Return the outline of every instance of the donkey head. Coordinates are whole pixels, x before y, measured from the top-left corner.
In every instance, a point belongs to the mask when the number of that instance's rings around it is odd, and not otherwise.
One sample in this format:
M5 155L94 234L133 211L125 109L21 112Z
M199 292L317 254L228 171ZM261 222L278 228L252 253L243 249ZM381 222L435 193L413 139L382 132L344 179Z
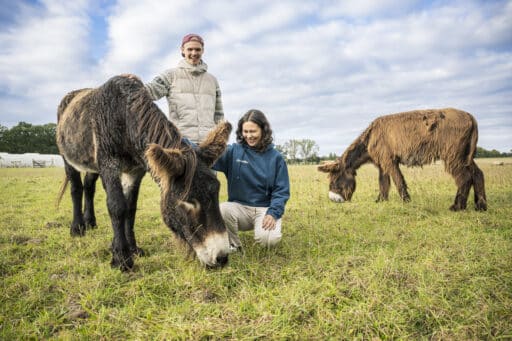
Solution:
M343 165L341 160L334 162L328 162L323 164L318 167L318 170L329 174L329 178L330 182L329 187L329 197L332 201L340 203L346 201L350 201L353 194L356 188L356 179L355 181L356 171L353 169L348 169Z
M164 222L177 236L188 244L195 252L201 263L208 267L224 266L228 262L229 242L227 231L220 212L218 199L220 184L216 176L210 168L217 159L224 151L232 128L230 123L225 122L218 125L198 148L183 146L179 149L166 149L156 144L151 144L146 152L149 167L153 176L158 180L161 191L161 211Z

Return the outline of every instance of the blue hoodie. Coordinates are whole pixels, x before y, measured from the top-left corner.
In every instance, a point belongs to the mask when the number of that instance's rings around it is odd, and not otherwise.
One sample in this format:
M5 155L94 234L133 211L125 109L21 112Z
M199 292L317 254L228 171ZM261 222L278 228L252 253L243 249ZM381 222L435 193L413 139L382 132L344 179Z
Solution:
M276 219L280 219L284 213L286 203L290 196L289 176L286 164L280 153L275 149L273 144L269 145L267 149L263 152L259 152L249 147L248 145L235 143L228 146L225 152L217 161L214 165L212 169L225 173L228 185L228 201L255 207L269 207L266 213L271 215Z

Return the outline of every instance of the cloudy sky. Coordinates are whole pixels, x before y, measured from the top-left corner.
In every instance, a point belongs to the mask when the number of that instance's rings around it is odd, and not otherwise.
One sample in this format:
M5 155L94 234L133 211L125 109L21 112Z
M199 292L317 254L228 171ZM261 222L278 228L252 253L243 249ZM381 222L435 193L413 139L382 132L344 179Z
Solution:
M201 34L206 42L204 58L210 72L218 78L222 90L226 117L234 124L247 109L256 108L266 112L275 133L276 143L281 144L290 139L313 139L320 148L320 154L341 153L377 116L415 109L454 107L473 113L479 123L479 147L509 152L512 148L512 1L482 1L360 0L356 1L242 0L120 0L116 1L54 0L0 0L0 125L11 127L21 121L37 124L56 122L56 109L61 98L72 89L98 86L116 73L134 73L146 82L167 68L174 67L180 59L179 47L182 36L191 32ZM157 102L167 114L165 99Z

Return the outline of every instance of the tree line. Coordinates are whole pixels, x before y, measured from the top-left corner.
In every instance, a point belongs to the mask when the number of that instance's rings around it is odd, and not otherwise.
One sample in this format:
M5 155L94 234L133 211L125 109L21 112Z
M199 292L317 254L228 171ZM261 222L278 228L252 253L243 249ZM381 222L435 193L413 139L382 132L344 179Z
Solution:
M5 152L15 154L31 153L50 154L58 154L58 150L55 139L56 133L56 123L51 123L40 125L35 125L25 122L20 122L10 129L0 124L0 152ZM291 139L281 145L276 145L276 149L281 152L288 163L306 163L315 164L325 160L333 160L338 156L334 153L331 153L327 156L319 156L319 147L315 141L311 139ZM512 157L512 150L505 154L494 149L490 151L477 146L476 158Z
M42 125L34 125L24 122L19 122L18 124L10 129L0 124L0 152L5 152L15 154L31 153L50 154L58 154L58 149L56 143L56 123L50 123Z
M512 155L512 151L511 149L509 153L505 152L504 153L500 152L499 151L494 149L490 151L480 147L477 147L477 149L475 157L478 158L492 158L507 157L511 157Z
M314 140L308 139L292 139L281 145L277 145L276 148L290 164L299 163L317 163L322 160L326 159L318 157L319 147Z

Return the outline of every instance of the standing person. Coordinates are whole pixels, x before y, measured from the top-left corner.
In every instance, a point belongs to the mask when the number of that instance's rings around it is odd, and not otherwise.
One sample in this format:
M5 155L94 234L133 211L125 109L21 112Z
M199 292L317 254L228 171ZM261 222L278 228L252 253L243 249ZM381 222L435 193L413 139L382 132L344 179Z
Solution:
M239 121L236 133L236 143L230 145L212 168L225 174L227 179L228 193L228 201L220 204L221 213L228 229L231 247L235 250L241 248L241 243L238 235L238 231L254 230L254 238L256 242L266 247L273 246L279 242L282 236L281 229L281 224L286 204L290 196L289 176L286 164L280 153L274 149L272 131L268 120L260 110L248 110Z
M169 119L176 125L183 136L195 143L200 143L215 125L224 118L220 87L216 78L211 74L207 72L208 66L202 59L204 51L204 41L198 34L187 34L182 38L181 51L182 59L176 68L168 69L144 85L154 101L166 96L169 107Z

